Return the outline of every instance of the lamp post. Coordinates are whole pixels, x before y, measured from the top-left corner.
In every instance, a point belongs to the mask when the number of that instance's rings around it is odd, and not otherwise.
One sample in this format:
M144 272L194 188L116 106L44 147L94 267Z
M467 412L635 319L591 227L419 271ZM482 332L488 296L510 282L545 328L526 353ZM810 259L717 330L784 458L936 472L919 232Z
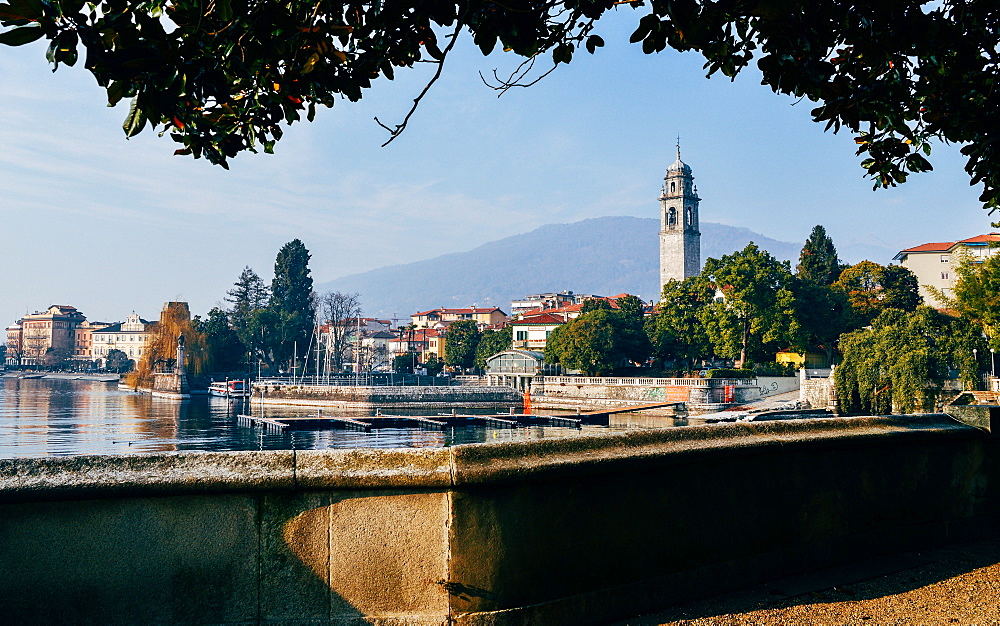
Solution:
M978 388L982 383L982 378L980 377L980 373L977 355L978 351L977 349L973 348L973 353L975 365L976 388Z

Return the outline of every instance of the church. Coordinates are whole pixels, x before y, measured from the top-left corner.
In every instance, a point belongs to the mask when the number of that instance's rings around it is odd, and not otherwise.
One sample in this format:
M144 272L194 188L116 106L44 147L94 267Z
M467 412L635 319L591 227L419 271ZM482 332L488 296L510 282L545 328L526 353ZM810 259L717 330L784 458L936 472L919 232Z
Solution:
M671 280L683 280L690 277L699 275L701 268L699 218L698 214L700 198L698 196L691 167L681 161L680 147L678 142L676 160L667 168L660 196L660 293L665 284Z

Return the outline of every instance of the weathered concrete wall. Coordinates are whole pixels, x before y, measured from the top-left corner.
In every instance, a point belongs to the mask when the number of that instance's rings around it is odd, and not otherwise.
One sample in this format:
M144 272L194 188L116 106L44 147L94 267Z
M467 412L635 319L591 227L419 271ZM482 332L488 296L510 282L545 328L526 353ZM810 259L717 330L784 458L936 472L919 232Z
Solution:
M399 624L595 624L688 599L874 554L972 536L1000 520L1000 476L996 437L941 416L849 418L701 426L518 443L469 445L443 449L173 454L0 461L0 601L6 620L17 622L313 622Z
M499 386L322 386L265 386L262 398L259 387L255 385L252 401L273 404L316 406L336 406L342 408L356 408L360 409L401 407L430 408L499 408L520 407L523 402L523 394L509 387Z
M829 409L836 412L840 409L838 405L834 380L832 376L828 378L807 378L800 381L800 400L807 401L812 408L821 409Z
M761 397L764 397L793 392L800 389L800 380L798 376L787 376L783 377L759 377L756 379L758 391Z

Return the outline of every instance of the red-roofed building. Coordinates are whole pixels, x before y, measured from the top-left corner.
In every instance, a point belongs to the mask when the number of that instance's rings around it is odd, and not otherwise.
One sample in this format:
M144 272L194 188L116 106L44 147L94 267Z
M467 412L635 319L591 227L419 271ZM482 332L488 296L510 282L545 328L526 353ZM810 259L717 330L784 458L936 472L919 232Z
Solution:
M1000 243L1000 233L989 233L954 242L927 243L900 251L894 258L903 266L911 270L917 277L920 293L925 303L936 308L942 308L946 305L932 294L929 287L937 289L950 296L955 280L955 268L962 257L966 256L975 262L981 262L996 253L998 248L992 246Z
M470 320L475 321L481 327L499 324L505 321L507 317L503 311L496 307L474 307L467 308L440 308L411 314L412 324L418 328L425 328L444 327L448 324L455 321Z
M519 319L511 322L512 330L512 348L520 350L532 350L539 351L544 350L548 337L554 329L572 319L568 313L558 313L553 310L531 315L526 314ZM569 305L577 308L582 305Z

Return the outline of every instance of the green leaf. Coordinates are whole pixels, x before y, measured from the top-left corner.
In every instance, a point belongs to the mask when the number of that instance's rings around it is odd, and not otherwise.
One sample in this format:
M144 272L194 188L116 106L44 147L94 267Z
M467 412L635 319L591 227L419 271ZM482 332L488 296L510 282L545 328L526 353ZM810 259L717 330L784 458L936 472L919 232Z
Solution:
M37 27L22 27L0 33L0 43L11 46L20 46L40 39L44 34L41 28Z
M127 84L123 81L115 81L110 84L107 89L108 99L108 106L111 107L115 106L126 94L127 90Z
M128 114L123 125L123 129L128 137L136 136L145 127L146 118L143 112L138 105L138 95L131 100Z
M231 5L231 0L216 0L216 8L219 14L219 16L223 21L230 22L233 18L233 13Z
M589 53L593 54L598 47L602 47L606 44L601 36L593 35L587 38L586 44L586 48Z

